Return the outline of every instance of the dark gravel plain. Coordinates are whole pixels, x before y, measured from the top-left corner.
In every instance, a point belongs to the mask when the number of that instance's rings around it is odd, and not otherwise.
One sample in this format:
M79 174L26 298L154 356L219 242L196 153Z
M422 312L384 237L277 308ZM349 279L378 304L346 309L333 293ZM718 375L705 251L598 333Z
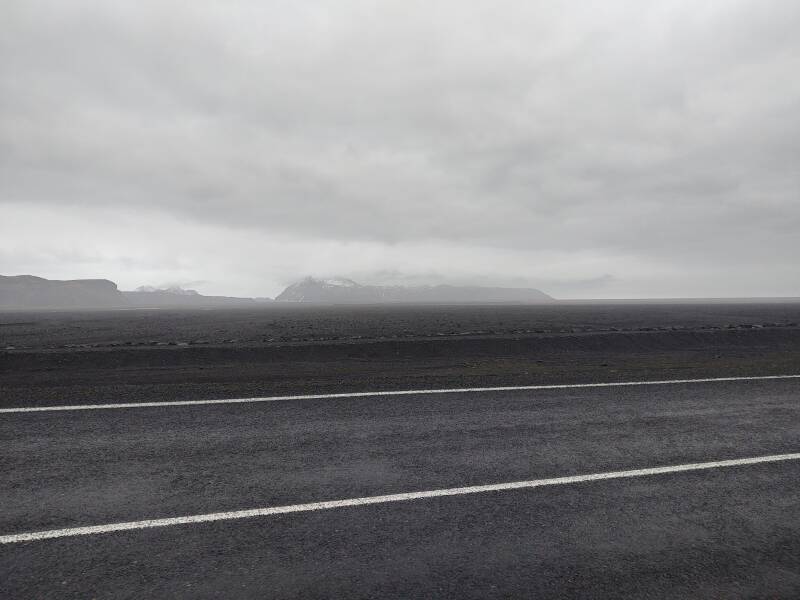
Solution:
M369 306L355 307L271 305L258 309L183 311L21 312L0 314L0 406L97 402L126 402L326 392L558 383L800 373L800 304L723 304L488 306Z
M410 305L322 306L278 303L252 309L155 310L0 312L0 350L10 347L17 350L112 348L123 346L218 345L253 346L314 342L351 343L379 340L444 339L456 337L491 337L495 336L684 330L705 330L798 327L800 323L800 303L687 304L499 305L446 305L414 306Z

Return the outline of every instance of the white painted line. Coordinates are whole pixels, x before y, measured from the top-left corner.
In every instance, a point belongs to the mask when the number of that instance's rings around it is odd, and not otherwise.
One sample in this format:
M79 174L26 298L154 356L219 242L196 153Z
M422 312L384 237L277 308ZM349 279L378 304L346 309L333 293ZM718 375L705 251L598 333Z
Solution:
M786 454L648 468L623 471L608 472L504 483L441 489L291 505L147 520L115 523L100 525L30 532L0 536L0 544L7 544L48 539L107 533L188 524L240 519L303 512L441 497L570 484L603 480L628 478L767 463L800 460L800 453Z
M343 393L294 395L265 397L174 401L71 405L1 408L0 413L16 413L114 409L231 404L328 399L441 394L565 389L687 384L717 382L758 381L767 380L800 379L800 374L788 375L754 376L690 379L644 381L609 382L593 383L487 387L382 391Z

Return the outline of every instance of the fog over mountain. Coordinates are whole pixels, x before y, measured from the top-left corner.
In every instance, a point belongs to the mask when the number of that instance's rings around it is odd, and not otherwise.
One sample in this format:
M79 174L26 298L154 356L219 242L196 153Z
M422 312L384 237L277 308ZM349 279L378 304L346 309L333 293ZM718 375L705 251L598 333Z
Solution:
M126 290L147 282L204 282L196 287L203 295L276 296L301 273L348 277L368 285L441 285L537 288L561 297L797 296L800 292L800 168L800 2L793 0L666 1L490 0L289 2L141 0L5 0L0 7L0 273L36 273L51 279L110 277Z

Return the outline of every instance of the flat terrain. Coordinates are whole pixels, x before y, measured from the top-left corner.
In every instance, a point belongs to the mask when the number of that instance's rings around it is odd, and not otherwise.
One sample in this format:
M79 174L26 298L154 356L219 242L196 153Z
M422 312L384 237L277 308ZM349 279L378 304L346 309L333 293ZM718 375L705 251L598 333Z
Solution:
M10 347L19 350L51 350L110 349L121 347L168 347L183 344L194 346L271 346L289 344L408 340L541 335L572 335L608 332L711 331L723 329L796 328L800 325L800 303L689 304L495 305L403 305L325 306L279 303L258 308L189 310L144 310L0 312L0 350Z
M289 401L262 403L1 414L0 425L3 446L0 534L6 534L443 488L797 452L800 433L800 379ZM127 598L156 597L496 597L542 595L553 597L796 597L800 592L800 461L793 461L496 492L7 544L0 547L0 594L15 598L70 597Z
M0 406L94 402L124 402L328 392L603 381L667 379L735 375L762 375L800 372L800 304L679 304L671 305L523 306L398 306L346 307L270 306L257 310L67 312L0 313Z
M649 385L312 399L248 403L0 413L0 535L546 478L797 453L800 449L800 378ZM795 598L800 596L800 459L379 504L0 544L0 598L119 598L510 597ZM278 395L800 374L800 304L735 305L388 307L274 307L257 311L10 313L0 315L0 408L237 398Z

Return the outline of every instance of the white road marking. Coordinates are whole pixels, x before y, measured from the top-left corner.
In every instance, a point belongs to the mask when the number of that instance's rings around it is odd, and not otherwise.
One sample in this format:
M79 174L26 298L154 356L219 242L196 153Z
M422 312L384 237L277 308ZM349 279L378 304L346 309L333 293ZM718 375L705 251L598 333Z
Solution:
M628 478L767 463L800 460L800 453L785 454L638 469L494 484L403 493L253 509L126 522L13 534L0 536L0 544L7 544L48 539L107 533L188 524L240 519L303 512L441 497L570 484L603 480Z
M272 402L282 401L396 396L488 392L567 389L686 384L716 382L759 381L766 380L799 379L800 375L789 375L753 376L667 380L587 383L583 384L562 384L436 389L383 391L299 395L222 399L149 402L44 406L38 407L17 407L0 409L0 413L16 413L114 409L231 404Z

